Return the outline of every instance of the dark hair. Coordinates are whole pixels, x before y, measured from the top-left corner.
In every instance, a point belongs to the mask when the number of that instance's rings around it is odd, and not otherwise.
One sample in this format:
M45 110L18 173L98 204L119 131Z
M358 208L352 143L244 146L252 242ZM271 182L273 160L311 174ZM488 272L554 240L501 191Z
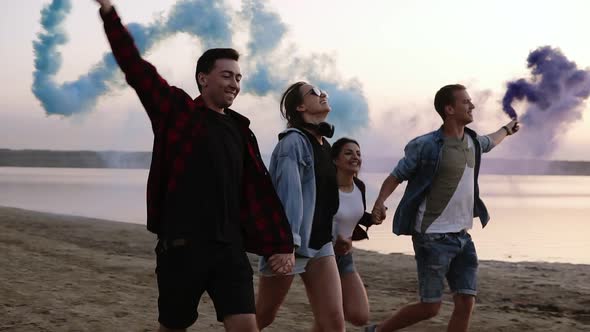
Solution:
M444 121L446 115L444 110L446 106L451 105L455 103L454 92L459 91L466 90L466 87L460 84L450 84L452 85L447 85L438 90L435 96L434 101L434 105L437 112Z
M280 103L280 109L282 117L287 120L287 127L295 127L301 125L303 121L302 113L297 111L297 107L303 103L303 98L299 90L301 86L302 86L308 83L301 81L290 85L282 95Z
M235 49L231 48L213 48L206 51L199 57L196 68L195 77L200 93L202 88L198 81L198 74L202 72L202 73L209 74L214 67L216 61L220 59L228 59L238 61L239 59L239 53Z
M334 142L331 147L331 152L332 160L336 160L339 156L344 146L345 145L349 143L353 143L360 147L360 145L356 140L345 137L343 137Z

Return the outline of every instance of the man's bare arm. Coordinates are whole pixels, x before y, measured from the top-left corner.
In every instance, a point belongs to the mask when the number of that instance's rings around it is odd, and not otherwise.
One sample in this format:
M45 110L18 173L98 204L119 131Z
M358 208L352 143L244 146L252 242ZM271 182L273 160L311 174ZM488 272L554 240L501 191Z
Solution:
M387 209L384 204L385 202L397 187L401 183L395 176L389 175L384 181L380 189L380 191L375 203L372 213L375 217L375 221L377 221L380 223L385 219L386 215L386 211Z
M506 137L511 135L515 133L520 129L520 125L517 120L514 120L502 127L498 130L497 131L487 135L493 142L495 147L496 146L502 142Z

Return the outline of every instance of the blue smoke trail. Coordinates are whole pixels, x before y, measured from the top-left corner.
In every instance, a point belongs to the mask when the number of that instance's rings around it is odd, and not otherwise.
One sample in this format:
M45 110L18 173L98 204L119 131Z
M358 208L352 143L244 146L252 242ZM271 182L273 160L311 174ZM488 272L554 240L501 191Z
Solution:
M324 61L317 61L312 57L305 59L294 56L280 58L291 70L285 71L278 70L276 65L271 59L271 55L279 46L287 31L287 27L279 15L268 10L262 0L245 0L241 14L250 22L250 39L248 45L249 56L255 59L254 68L246 77L244 84L244 90L255 95L280 94L286 89L289 84L300 80L299 75L308 80L310 84L317 85L328 92L332 110L328 120L335 125L338 134L353 133L367 126L369 121L368 112L368 104L362 90L362 85L356 81L343 81L324 77L318 74L333 66L333 60L326 55L314 57Z
M290 83L285 79L281 78L271 74L271 64L264 61L260 61L253 64L256 68L251 73L247 75L243 87L244 91L259 96L263 96L272 93L278 94L281 87L285 87Z
M554 150L560 134L566 130L574 122L582 118L583 102L590 96L590 74L588 70L578 69L576 64L568 59L560 50L549 46L545 46L532 51L527 58L528 66L531 70L531 78L527 80L523 78L508 83L506 93L503 99L503 109L511 118L516 118L516 113L511 104L515 100L528 102L528 108L520 120L526 127L519 139L523 150L535 157L545 156Z
M243 92L261 96L270 94L280 95L289 83L297 81L302 77L328 91L333 111L330 116L330 121L336 125L338 132L351 133L368 125L368 105L360 84L354 80L346 81L327 78L317 74L333 68L332 61L318 62L311 59L302 59L294 55L279 59L290 70L281 72L272 61L272 54L277 51L287 31L287 27L278 14L269 10L263 0L245 0L239 16L248 21L250 29L250 39L247 45L250 64L243 83ZM43 9L41 23L43 29L34 43L35 59L34 83L32 89L48 114L56 114L69 115L90 110L96 102L97 98L107 92L110 84L115 80L118 68L111 53L105 54L102 61L95 65L90 72L71 82L56 84L54 77L61 67L61 57L57 48L68 40L63 28L63 23L71 7L70 0L54 0ZM181 0L174 5L166 19L161 18L148 25L133 23L126 25L133 36L136 44L142 54L149 51L160 41L178 33L185 33L199 38L205 48L225 46L231 45L232 33L230 28L231 18L223 2L203 0Z
M245 77L243 84L244 90L255 95L262 96L272 93L277 93L280 88L288 85L288 81L272 73L273 62L268 59L281 42L287 30L286 26L277 14L268 10L260 0L245 0L240 15L249 22L250 29L249 40L247 46L249 59L253 59L249 73Z
M206 0L181 0L176 3L172 9L167 21L163 26L156 25L155 27L164 30L163 37L167 37L172 34L183 32L195 37L200 38L204 48L221 47L227 47L231 46L232 34L230 26L231 20L228 9L223 2Z
M83 109L91 105L89 99L95 98L105 92L106 88L103 80L109 77L109 72L96 67L92 72L82 76L76 83L67 83L58 87L52 79L61 67L62 59L57 48L67 42L67 36L63 28L64 19L71 10L71 4L69 0L55 0L50 4L42 9L41 23L44 29L38 36L38 40L33 43L35 54L35 71L33 75L33 92L42 103L48 114L57 114L70 115L78 109Z
M287 30L286 26L282 21L280 16L274 12L268 11L261 0L245 0L243 7L242 14L250 23L250 40L247 46L250 52L249 56L254 57L260 54L267 54L276 49L282 40Z
M63 23L71 8L71 0L53 0L50 4L43 8L41 15L41 22L42 30L38 35L38 40L33 42L35 57L35 67L32 90L48 114L70 115L90 110L95 104L97 99L108 91L110 83L115 79L118 68L114 58L111 53L104 54L102 61L93 66L90 72L71 82L67 82L61 85L55 82L54 78L61 67L61 56L57 48L67 42L67 36L63 28ZM160 41L176 33L183 32L199 38L206 47L219 44L228 45L231 39L230 19L226 12L226 8L216 2L204 0L184 0L178 2L172 9L167 21L160 20L148 26L134 23L129 24L128 27L141 53L146 53ZM207 18L205 19L195 19L195 15Z
M360 83L352 81L345 83L347 85L341 85L337 83L314 78L313 84L317 84L322 89L327 91L329 95L329 99L332 110L329 117L329 122L334 123L337 135L342 135L346 133L354 133L367 126L369 121L368 112L368 105L363 93L362 87Z

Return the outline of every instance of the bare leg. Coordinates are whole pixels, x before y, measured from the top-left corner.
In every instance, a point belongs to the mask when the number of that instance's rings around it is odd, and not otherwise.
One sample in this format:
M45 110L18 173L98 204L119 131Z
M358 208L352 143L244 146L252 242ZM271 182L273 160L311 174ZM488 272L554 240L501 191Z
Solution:
M270 325L274 320L280 307L286 296L293 280L295 276L260 276L259 282L258 293L256 303L256 319L258 326L261 330Z
M235 314L237 315L232 315L224 317L224 321L225 330L229 332L257 332L259 331L257 327L256 318L255 314Z
M369 318L369 305L366 291L359 274L356 272L341 274L341 278L343 301L343 307L345 320L356 326L361 326L366 324Z
M394 315L378 325L377 331L381 332L390 331L394 331L414 324L423 320L429 319L437 315L440 309L441 302L436 303L432 303L418 302L420 303L411 304L401 308Z
M454 297L454 309L451 318L449 322L447 332L463 332L468 330L469 324L470 319L475 305L475 297L470 295L456 294Z
M307 293L313 312L315 321L313 331L333 332L341 332L345 331L341 284L334 255L311 260L306 267L306 272L301 275L306 288Z

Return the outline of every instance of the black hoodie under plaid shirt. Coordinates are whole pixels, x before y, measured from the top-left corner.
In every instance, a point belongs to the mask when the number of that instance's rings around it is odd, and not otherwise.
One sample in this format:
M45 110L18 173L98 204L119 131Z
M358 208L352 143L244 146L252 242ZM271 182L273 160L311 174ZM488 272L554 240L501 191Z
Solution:
M150 119L154 136L153 151L147 186L147 227L149 231L160 235L164 221L163 207L167 196L176 190L180 175L187 170L187 159L198 140L207 130L204 113L207 109L201 97L193 99L181 89L170 85L160 76L154 66L142 59L131 35L122 24L116 11L113 7L107 14L101 13L106 34L116 60L125 75L127 83L135 90ZM293 253L292 233L281 203L275 191L266 168L261 158L256 138L249 128L249 119L227 108L226 113L234 118L246 143L240 205L240 224L246 251L265 256L269 256L276 253Z

